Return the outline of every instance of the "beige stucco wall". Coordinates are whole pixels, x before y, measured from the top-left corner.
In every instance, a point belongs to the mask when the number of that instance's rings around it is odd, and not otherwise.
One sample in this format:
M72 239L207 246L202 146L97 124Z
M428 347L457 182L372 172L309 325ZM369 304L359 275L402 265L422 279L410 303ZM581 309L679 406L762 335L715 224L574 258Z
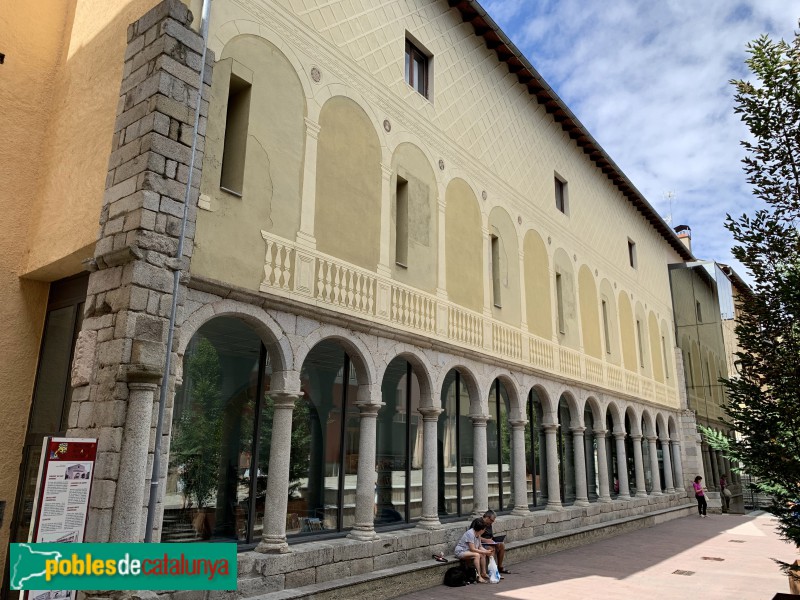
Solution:
M551 339L553 334L553 326L551 302L551 280L548 257L544 242L539 234L533 230L528 230L524 238L524 252L526 312L528 327L529 331L547 340Z
M624 291L619 293L618 300L618 304L623 363L626 369L630 371L637 372L639 368L635 335L635 326L633 318L633 313L628 294Z
M580 310L584 352L596 358L601 358L601 344L600 319L598 311L598 300L597 291L593 276L585 264L579 269L578 280Z
M651 311L648 315L647 325L648 329L650 348L650 354L652 358L652 369L654 380L664 383L664 379L663 356L661 348L661 336L655 314Z
M257 289L263 277L264 247L261 229L293 240L299 227L302 187L302 174L305 143L305 98L295 70L284 55L273 44L255 35L236 36L227 44L214 70L201 189L208 210L199 211L194 255L191 266L192 272L232 283L250 289ZM220 186L229 85L232 73L251 84L250 108L245 153L244 177L241 197L225 192Z
M554 264L554 299L555 297L555 275L561 275L564 331L559 331L559 326L557 312L557 305L554 309L555 329L560 343L574 349L580 349L580 325L577 295L577 283L574 272L573 261L562 248L558 248L554 254L553 260Z
M319 121L320 127L316 173L316 191L315 234L318 250L340 258L366 269L375 270L379 261L380 243L381 196L382 175L380 167L381 153L379 139L369 118L358 104L345 96L334 96L322 108Z
M390 184L392 199L390 238L390 261L394 278L408 285L430 292L434 292L437 284L438 252L438 184L433 170L427 157L416 145L407 142L401 144L395 149L392 159L392 174ZM403 266L397 264L396 244L397 182L398 175L407 182L408 213L408 251L407 264Z
M448 299L458 304L476 311L482 311L484 300L484 270L483 243L481 229L481 217L475 194L467 183L461 179L453 179L446 189L445 238L445 249Z
M608 279L603 279L600 284L599 290L600 302L605 301L607 306L608 328L608 348L610 352L606 353L606 359L613 364L617 365L621 364L620 330L619 325L619 314L617 307L616 296Z

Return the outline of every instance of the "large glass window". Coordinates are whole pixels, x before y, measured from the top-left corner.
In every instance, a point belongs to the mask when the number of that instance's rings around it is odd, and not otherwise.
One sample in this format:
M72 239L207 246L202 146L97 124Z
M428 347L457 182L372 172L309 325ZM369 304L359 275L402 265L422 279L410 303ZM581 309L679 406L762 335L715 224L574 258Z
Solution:
M231 317L220 317L205 324L190 341L183 362L183 381L175 396L170 449L170 460L165 494L162 541L228 540L251 542L260 537L264 511L272 416L271 401L265 397L271 371L266 350L258 336L241 320ZM253 443L254 438L260 441L256 448Z
M446 377L442 389L441 403L444 411L439 417L437 430L438 503L440 517L470 515L473 508L473 426L470 416L470 397L460 372L452 369Z
M606 436L605 440L607 453L609 479L610 483L610 495L615 498L619 493L619 475L617 457L617 452L616 439L614 436L614 426L611 414L607 414L606 419Z
M410 363L401 358L396 358L388 365L382 384L382 400L385 405L378 414L376 463L377 475L375 507L375 525L382 525L415 520L422 516L422 498L423 426L421 416L418 411L420 404L420 390L419 383Z
M302 465L290 499L287 520L287 535L312 533L325 530L341 531L352 527L355 519L355 511L360 423L359 411L355 405L358 382L356 371L349 357L336 341L326 340L316 345L304 362L301 373L303 396L300 416L293 423L292 457L297 456L298 465Z
M545 432L541 426L543 413L540 399L536 391L531 389L528 395L527 403L528 423L526 427L526 474L528 489L528 500L529 506L544 506L547 501L547 481L545 449Z
M596 501L599 496L599 483L596 444L596 439L594 433L594 419L593 414L590 408L586 407L584 413L584 423L585 427L584 438L584 444L586 471L587 487L588 497L589 501Z
M513 506L513 497L511 467L512 454L511 449L511 434L508 418L510 408L508 393L498 378L494 383L489 395L488 401L490 417L487 423L487 461L489 492L489 508L495 507L499 510L511 510Z
M573 436L570 430L571 422L571 417L569 407L567 401L562 397L559 403L558 413L559 419L559 442L558 446L559 454L559 471L561 487L561 501L566 504L574 502L576 497L574 461L574 451Z
M633 496L636 492L635 460L633 446L633 440L630 435L631 429L631 423L628 414L626 414L624 419L626 435L625 440L625 445L627 469L628 480L630 491Z
M653 475L651 465L652 466L649 440L646 438L651 434L645 427L644 419L640 425L640 429L643 433L641 442L642 446L643 467L645 476L645 487L647 492L649 493L653 491Z

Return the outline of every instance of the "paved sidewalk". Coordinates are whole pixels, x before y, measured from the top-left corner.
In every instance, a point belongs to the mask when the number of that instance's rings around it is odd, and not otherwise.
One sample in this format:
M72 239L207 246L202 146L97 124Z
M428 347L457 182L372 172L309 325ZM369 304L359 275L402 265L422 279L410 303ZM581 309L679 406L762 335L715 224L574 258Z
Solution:
M474 585L458 588L440 586L401 597L407 600L502 598L517 600L532 599L576 600L629 599L688 600L770 600L776 592L789 593L788 580L771 558L792 562L798 555L791 544L781 541L775 531L775 521L769 514L759 512L746 515L711 515L704 520L695 515L675 520L647 529L509 566L512 573L497 585ZM691 575L674 574L675 571L689 571ZM724 560L704 560L705 557Z

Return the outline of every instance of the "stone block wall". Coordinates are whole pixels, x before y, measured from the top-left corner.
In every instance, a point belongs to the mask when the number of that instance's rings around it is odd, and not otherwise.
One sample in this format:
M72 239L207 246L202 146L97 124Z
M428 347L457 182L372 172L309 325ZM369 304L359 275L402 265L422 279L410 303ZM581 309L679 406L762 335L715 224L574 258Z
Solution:
M186 233L181 257L177 257L189 174L195 113L201 86L203 99L208 97L213 57L210 52L202 65L203 39L189 27L193 16L180 0L165 0L128 27L128 42L105 190L82 327L77 344L72 373L73 394L68 426L69 437L98 437L98 456L86 540L93 542L141 542L151 468L158 395L164 369L175 272L185 272L192 255L208 102L202 99L197 151L188 204ZM183 293L179 293L178 306L182 305Z

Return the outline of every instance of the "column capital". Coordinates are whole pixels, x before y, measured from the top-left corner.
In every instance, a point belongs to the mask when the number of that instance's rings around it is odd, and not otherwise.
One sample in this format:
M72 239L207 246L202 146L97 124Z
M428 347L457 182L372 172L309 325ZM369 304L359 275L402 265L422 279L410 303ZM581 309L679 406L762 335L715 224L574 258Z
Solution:
M490 417L489 415L476 415L472 414L468 416L472 420L473 426L480 427L486 427L488 421Z
M661 444L669 444L671 441L669 437L662 437L658 439L663 443Z
M541 429L548 433L552 432L554 433L558 431L559 425L560 424L554 423L544 423L541 425Z
M524 429L524 428L528 423L528 421L523 419L517 419L513 420L509 420L508 422L514 430L519 429Z
M383 403L355 403L355 405L359 410L361 418L376 418L379 411L384 405Z
M613 435L616 440L624 440L627 434L624 432L613 431Z
M645 437L649 443L654 444L658 441L658 437L656 436L645 436Z
M609 432L605 429L600 428L602 429L594 429L593 432L596 437L598 437L605 438L608 434Z
M423 415L423 421L438 421L438 418L441 413L444 412L444 409L437 407L420 407L416 410Z
M583 436L586 429L585 427L572 427L571 429L570 427L570 432L575 436Z
M286 409L293 410L295 403L302 395L302 393L278 392L267 392L267 394L273 401L273 405L275 409Z
M640 442L643 438L644 437L640 434L630 434L629 436L632 440L636 442Z

